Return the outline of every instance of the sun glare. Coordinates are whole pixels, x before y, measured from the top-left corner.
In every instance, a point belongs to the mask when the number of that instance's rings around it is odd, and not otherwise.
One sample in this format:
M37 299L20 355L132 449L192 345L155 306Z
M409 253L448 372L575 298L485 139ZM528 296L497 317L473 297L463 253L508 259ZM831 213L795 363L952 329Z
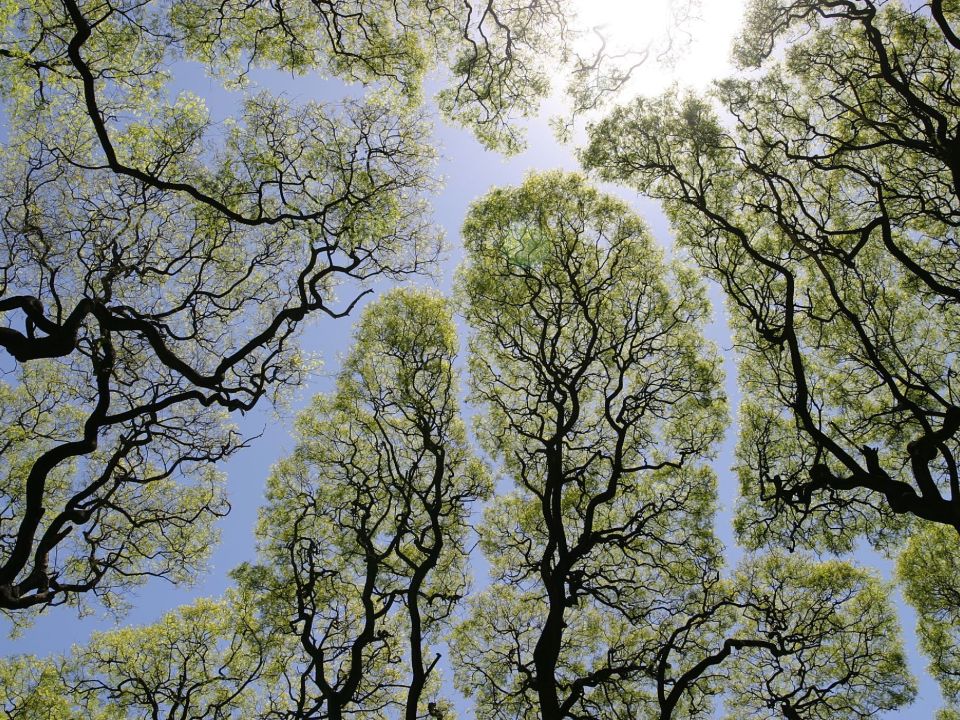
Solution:
M576 0L575 4L581 27L595 28L608 39L608 47L615 52L650 48L650 57L636 73L631 88L646 93L655 93L674 83L700 88L704 87L712 80L727 74L731 68L729 60L730 46L742 22L745 0ZM657 59L669 46L672 50L664 57Z

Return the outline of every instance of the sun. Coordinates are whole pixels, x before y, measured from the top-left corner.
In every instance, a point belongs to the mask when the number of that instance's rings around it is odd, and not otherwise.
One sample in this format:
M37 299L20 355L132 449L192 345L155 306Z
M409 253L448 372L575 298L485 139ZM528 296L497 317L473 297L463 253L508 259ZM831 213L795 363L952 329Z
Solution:
M732 69L729 59L731 44L739 30L743 17L746 0L574 0L574 7L581 27L595 29L608 39L608 47L615 52L651 48L650 58L636 74L631 87L640 92L655 93L674 83L699 89L706 87L711 81L728 73Z

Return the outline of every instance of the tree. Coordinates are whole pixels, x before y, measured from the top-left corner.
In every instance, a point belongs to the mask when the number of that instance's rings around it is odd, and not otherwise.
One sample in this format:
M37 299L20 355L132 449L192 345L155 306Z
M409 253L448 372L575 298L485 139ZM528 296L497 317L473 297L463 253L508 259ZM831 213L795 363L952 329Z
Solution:
M437 236L423 216L433 154L424 143L425 125L407 110L376 100L334 108L311 104L299 107L267 94L250 95L243 104L242 121L218 129L199 100L186 94L168 102L165 63L188 42L172 17L179 4L79 5L69 2L24 5L3 18L2 84L10 130L0 180L4 200L0 345L17 362L3 417L0 534L0 607L7 611L76 601L91 590L115 605L115 591L153 574L179 580L195 571L213 541L212 521L228 509L220 478L210 468L244 443L224 421L224 411L248 411L267 394L300 382L307 367L295 348L301 322L312 312L338 317L350 311L361 289L340 306L332 298L335 284L419 271L437 254Z
M182 58L201 63L232 87L247 85L258 68L278 68L301 76L311 72L389 89L415 102L421 97L424 74L438 67L448 71L449 86L440 93L439 104L447 116L471 128L486 144L514 149L520 137L510 120L530 113L548 92L548 58L563 59L571 10L566 0L526 3L509 0L490 0L466 5L448 2L348 0L326 3L303 0L286 3L186 0L157 0L147 3L89 3L82 0L39 1L19 6L5 5L2 17L5 94L17 103L48 106L57 95L66 95L67 103L58 110L85 117L96 128L97 138L112 169L141 179L172 180L161 162L132 166L122 152L113 157L111 136L123 114L134 108L123 100L159 99L155 90L166 82L171 62Z
M82 717L127 718L181 717L215 719L254 715L256 709L259 684L276 677L277 668L271 666L274 639L269 629L258 623L249 597L231 590L220 601L200 600L164 615L157 623L140 628L122 628L94 636L87 646L76 649L67 663L66 685Z
M213 540L215 519L228 511L222 480L208 469L240 448L245 440L224 423L225 413L247 412L264 398L300 382L307 370L295 343L307 316L342 317L353 308L363 282L380 275L395 279L422 271L437 256L439 240L426 218L425 194L435 187L427 128L417 110L426 71L446 67L452 83L438 95L439 108L490 146L514 152L522 143L513 119L529 114L548 93L552 61L573 64L567 0L486 0L481 3L362 0L267 2L33 0L0 6L0 94L8 131L0 161L3 242L0 257L0 346L15 363L0 434L7 472L0 475L0 609L6 613L72 602L97 594L108 607L119 607L125 587L154 575L180 581L196 572ZM342 105L299 104L255 88L256 70L322 74L365 84L367 99ZM242 94L235 118L213 119L201 98L173 90L175 76L195 72L197 64ZM348 286L346 301L334 302L333 286Z
M470 398L486 410L477 427L481 444L500 463L516 489L493 500L481 529L481 544L493 570L494 584L472 599L469 618L457 628L454 643L459 687L477 701L477 715L484 718L568 718L706 717L713 698L728 689L748 708L761 698L790 717L863 717L910 700L911 689L886 592L876 580L841 563L822 567L780 558L756 561L730 582L721 578L721 546L713 535L714 479L705 462L724 429L725 413L718 356L701 334L708 309L701 285L688 266L664 262L639 219L623 203L590 189L580 176L549 173L530 177L521 187L495 190L472 207L463 231L468 257L458 280L463 312L471 327ZM875 602L875 613L861 611Z
M471 327L470 399L486 408L486 419L477 425L480 442L514 480L517 490L493 501L481 535L495 574L495 588L473 604L473 618L462 630L462 688L476 696L486 714L555 718L602 712L596 703L628 688L642 661L645 630L677 613L684 593L709 581L719 563L719 548L710 530L714 483L701 461L721 435L725 420L718 357L700 354L699 327L708 309L696 278L680 267L670 274L677 290L670 294L664 266L640 219L618 202L589 189L578 176L552 173L531 177L521 187L493 191L472 208L462 231L469 259L459 277L465 318Z
M957 98L951 81L957 67L956 8L936 0L916 10L865 0L824 3L765 1L753 3L737 56L744 65L761 64L783 38L807 37L787 45L782 59L767 62L761 74L718 82L709 99L675 93L622 106L593 128L583 161L605 178L625 181L663 202L682 243L727 293L740 358L740 382L744 395L738 463L743 493L737 526L748 545L771 541L848 551L863 533L878 545L892 545L914 518L960 528L960 474L956 461L960 416L954 378L958 332L957 219Z
M738 570L726 592L677 628L659 653L657 670L661 704L661 720L672 718L670 701L717 673L715 685L726 689L726 718L770 718L772 710L787 720L818 720L865 719L910 703L916 694L901 645L897 615L889 600L889 588L871 573L837 560L816 563L808 557L775 552L748 560ZM702 648L703 639L715 636L709 623L729 622L720 641Z
M61 720L69 715L71 708L58 666L52 660L41 660L28 656L20 656L0 659L0 716L7 720Z
M476 715L487 718L707 718L718 695L751 717L862 719L907 702L913 694L885 584L839 560L820 563L779 553L749 558L729 580L721 576L721 546L713 536L714 482L705 461L725 422L718 359L700 333L707 308L700 283L685 264L663 262L641 223L623 204L588 187L579 175L551 173L530 177L522 187L495 191L475 205L465 227L470 256L459 278L460 303L472 328L470 393L487 411L478 426L482 442L515 480L515 490L492 501L479 531L496 579L470 601L468 617L454 631L451 645L459 685L477 701ZM298 421L298 448L273 471L258 531L261 558L234 571L238 586L223 602L202 601L147 627L102 634L67 658L42 661L24 656L0 665L0 677L11 680L0 705L17 718L39 718L54 697L65 714L96 718L145 717L150 712L200 718L316 719L355 716L448 717L451 709L439 692L435 643L445 637L453 611L468 589L466 544L471 501L489 496L491 483L483 464L472 456L459 413L455 370L456 331L445 299L423 291L397 288L366 308L333 393L319 396Z
M960 714L960 589L957 584L957 572L960 567L960 554L957 549L956 536L952 528L940 525L929 525L913 535L899 559L897 567L898 577L904 588L904 595L918 613L918 634L921 647L930 659L929 671L939 683L948 704L938 715L938 720L952 720Z
M437 254L437 236L425 219L422 193L433 187L424 125L409 109L381 99L334 108L311 104L300 107L266 93L246 95L238 122L217 125L199 98L186 93L168 100L172 62L183 57L240 82L254 65L327 73L398 88L413 101L428 63L452 59L458 81L443 106L495 144L508 135L504 118L536 94L534 58L559 18L557 3L471 9L423 3L99 3L39 1L0 9L0 86L9 128L0 181L4 205L0 287L0 345L17 363L13 384L4 385L0 530L0 608L9 611L68 602L91 590L116 606L116 591L146 576L188 577L212 543L214 519L228 510L220 479L207 469L243 444L217 410L250 410L266 393L300 381L305 370L295 347L297 331L308 313L343 316L354 303L334 304L332 285L418 271Z
M394 712L408 720L432 716L441 709L436 671L439 655L430 650L468 585L465 542L470 502L489 494L489 479L481 463L472 457L459 416L454 358L457 350L456 330L444 299L424 291L395 289L366 309L333 396L319 396L298 421L300 442L293 456L279 464L269 481L268 504L260 521L261 563L239 569L238 579L262 592L267 619L281 632L293 632L299 646L285 663L287 703L275 702L277 718L338 718L348 715Z
M206 202L110 173L98 176L76 165L97 163L47 147L45 139L16 141L8 154L3 309L26 315L25 331L4 328L0 342L18 361L15 384L3 389L12 402L4 408L3 451L8 458L1 482L5 508L0 520L0 606L7 610L62 603L87 590L106 593L149 575L176 577L196 565L211 542L210 521L228 508L212 466L242 445L242 438L224 422L222 410L247 411L269 392L301 382L306 366L296 350L296 334L307 313L346 314L357 299L335 306L332 291L338 279L355 280L416 271L435 254L436 237L426 224L417 194L426 187L430 153L421 143L422 126L379 105L352 105L340 117L317 105L298 110L263 97L249 105L251 127L233 133L236 155L224 157L211 172L199 166L203 150L199 133L169 134L165 149L147 152L169 166L188 164L234 206L221 213ZM251 196L238 196L248 172L258 176ZM278 204L276 218L260 217L265 206ZM265 221L244 226L248 211ZM143 136L146 128L131 127L133 137Z
M201 718L215 720L254 715L257 709L258 692L262 692L261 682L277 675L270 663L276 638L255 620L249 596L231 589L220 601L201 599L163 615L154 625L122 628L93 635L87 645L75 647L67 657L39 661L25 656L4 660L0 667L0 677L6 678L1 692L5 717L27 720L78 718L102 720L169 718Z
M415 115L423 74L436 65L449 65L454 83L440 95L441 107L491 145L514 150L521 141L509 118L528 113L547 91L544 58L567 33L563 2L469 4L349 0L342 2L251 3L160 0L146 3L41 0L0 6L0 93L9 130L0 166L3 248L0 258L0 347L17 362L0 431L7 469L0 478L0 607L5 612L75 602L91 591L116 608L125 587L150 575L180 580L195 573L214 537L213 522L228 509L221 480L207 469L244 443L223 421L223 412L245 412L267 395L299 382L306 370L295 349L297 334L308 314L342 317L354 306L356 283L380 275L396 278L423 269L437 253L438 235L425 218L424 193L433 188L425 124ZM291 102L266 92L245 92L237 118L216 123L200 98L185 92L171 100L171 79L186 62L197 62L235 88L248 87L255 68L324 73L366 84L372 97L340 108ZM345 280L352 298L335 304L331 288Z

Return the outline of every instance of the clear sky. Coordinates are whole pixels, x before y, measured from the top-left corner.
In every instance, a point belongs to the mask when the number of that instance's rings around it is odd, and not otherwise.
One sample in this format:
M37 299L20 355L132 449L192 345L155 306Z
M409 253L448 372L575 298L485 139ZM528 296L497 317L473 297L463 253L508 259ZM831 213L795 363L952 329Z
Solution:
M349 343L352 323L360 314L356 311L350 319L317 321L307 329L302 342L306 350L323 357L325 369L298 393L293 409L279 418L265 407L236 421L247 433L262 435L225 465L233 510L221 523L222 541L213 554L210 572L193 588L175 588L161 581L150 582L132 598L133 609L121 622L139 624L154 621L160 614L195 597L218 595L230 583L226 573L235 565L254 556L253 528L270 465L294 448L289 434L293 413L315 393L326 390ZM444 155L439 167L446 185L434 200L436 222L446 229L449 251L434 280L425 278L415 281L449 291L460 252L459 229L469 204L495 186L517 184L530 171L561 168L577 170L573 148L557 144L548 126L548 116L558 103L550 103L542 116L528 122L529 149L512 159L484 150L468 132L438 123L435 138ZM675 82L703 88L714 78L728 72L727 48L740 20L743 0L702 0L698 20L691 25L684 51L669 68L650 64L641 72L633 90L654 93ZM669 0L578 0L585 17L624 43L656 41L669 19ZM711 287L715 318L709 334L724 352L733 421L715 466L719 481L721 507L716 530L728 547L729 565L733 567L741 553L732 536L731 520L737 489L731 469L738 395L735 382L735 365L718 289ZM4 654L29 651L39 654L67 650L72 643L82 643L91 631L113 627L111 619L94 617L78 621L73 610L56 607L17 640L0 639ZM901 720L932 717L941 700L937 686L924 672L925 661L918 653L914 639L914 617L898 597L911 668L919 680L920 696L912 707L884 717ZM272 73L258 73L255 80L266 89L287 94L293 100L335 99L345 92L339 83ZM237 100L204 76L198 66L178 65L174 90L188 89L204 97L215 117L229 115ZM628 202L645 217L655 238L666 248L672 245L669 227L658 206L633 192L605 186ZM889 578L891 564L867 551L857 555L858 562L877 566ZM477 564L475 574L482 575L483 564ZM357 95L359 87L346 91Z

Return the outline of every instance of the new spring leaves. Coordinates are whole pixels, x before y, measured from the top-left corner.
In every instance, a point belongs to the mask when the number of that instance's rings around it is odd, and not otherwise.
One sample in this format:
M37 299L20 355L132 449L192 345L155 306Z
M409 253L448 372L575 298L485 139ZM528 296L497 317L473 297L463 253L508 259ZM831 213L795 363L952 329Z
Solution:
M898 562L896 580L920 616L920 641L954 717L960 701L957 598L960 407L955 394L958 186L957 8L952 3L754 1L735 53L745 71L698 97L680 90L623 103L590 126L584 169L661 200L685 257L666 259L631 209L575 174L543 173L487 193L469 211L453 299L402 282L434 268L442 244L429 209L436 158L421 87L427 72L445 69L437 107L491 147L516 152L523 141L515 120L536 111L558 63L574 69L569 91L596 110L615 85L576 52L577 26L565 2L86 2L0 3L0 82L6 131L0 166L0 315L6 374L0 391L0 609L27 634L41 629L51 605L122 610L131 588L157 576L184 583L201 572L229 503L220 464L248 442L229 418L304 386L312 367L297 346L305 321L348 316L377 279L399 284L366 305L334 387L300 414L295 452L274 467L257 531L258 555L235 570L228 595L175 609L155 624L102 633L62 657L10 657L0 665L0 710L11 717L451 718L466 705L484 718L709 718L719 706L736 718L866 718L907 704L914 695L886 582L845 559L863 538ZM728 423L719 350L702 337L710 310L700 271L723 288L730 313L740 384L737 535L749 555L732 569L715 534L715 452ZM359 82L364 98L338 104L298 102L255 86L270 68ZM193 94L171 92L171 76L186 64L203 68L243 97L225 120ZM491 571L489 584L473 588L471 551L477 539ZM468 353L461 369L456 314L465 321ZM476 431L462 420L461 371ZM455 701L443 669L466 699Z

